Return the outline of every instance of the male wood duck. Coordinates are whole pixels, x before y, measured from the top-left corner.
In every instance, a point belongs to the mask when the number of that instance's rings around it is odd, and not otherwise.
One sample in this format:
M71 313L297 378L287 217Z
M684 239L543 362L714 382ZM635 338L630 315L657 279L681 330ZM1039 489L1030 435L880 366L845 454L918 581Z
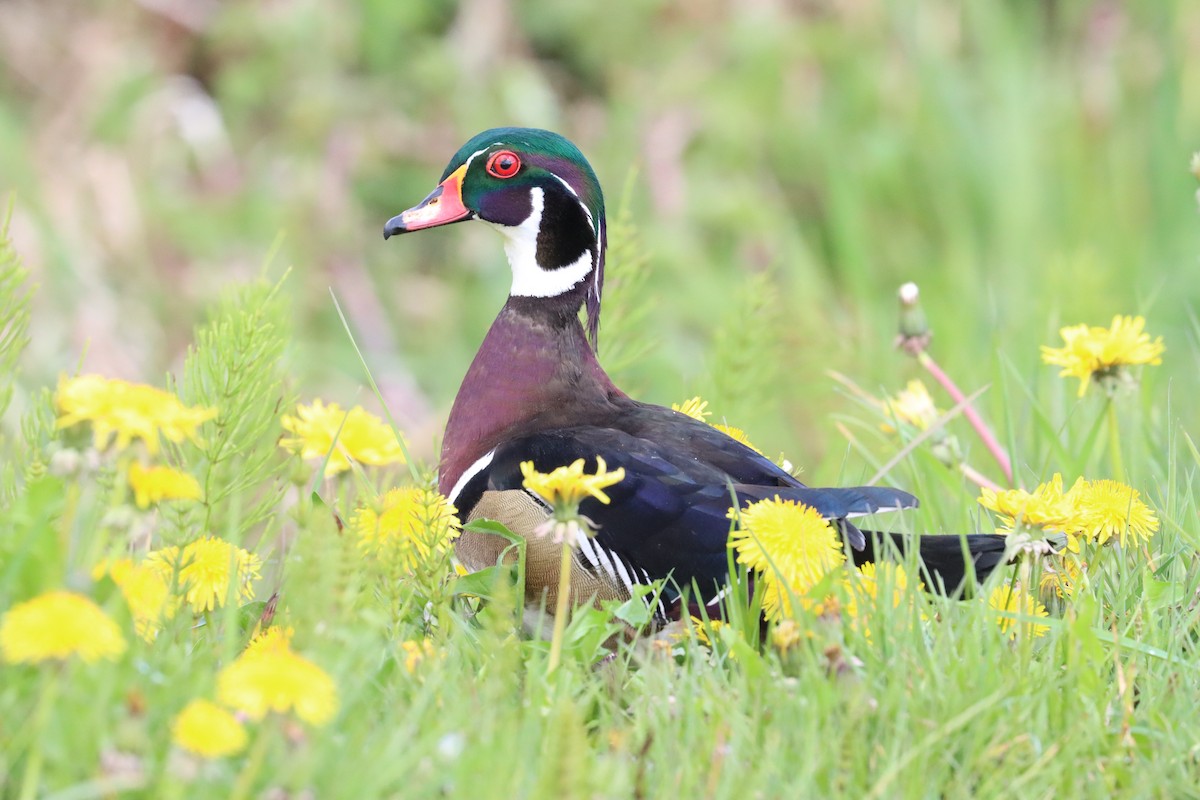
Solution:
M742 506L775 496L807 504L838 525L857 565L874 560L874 541L847 520L874 513L916 507L916 497L888 487L809 488L768 459L703 422L671 409L634 400L614 385L595 356L607 242L602 191L594 171L577 147L558 134L538 129L500 128L482 132L462 146L449 162L438 186L420 203L386 222L385 237L479 218L501 232L513 277L510 294L469 368L451 410L440 455L439 486L466 522L482 518L496 520L527 540L527 598L552 610L558 583L560 546L532 532L547 519L548 507L522 485L521 461L531 461L543 473L583 458L592 473L600 456L611 470L624 468L625 478L607 490L610 504L585 499L580 510L597 528L575 553L571 584L573 602L630 597L635 586L665 579L656 613L667 619L683 615L683 589L691 589L690 602L707 604L712 615L729 578L727 552L731 491ZM954 591L968 575L966 551L980 580L1004 559L1004 537L886 534L903 550L916 543L929 585ZM472 571L494 565L509 543L498 536L465 531L456 545L459 557ZM586 307L586 333L579 316Z

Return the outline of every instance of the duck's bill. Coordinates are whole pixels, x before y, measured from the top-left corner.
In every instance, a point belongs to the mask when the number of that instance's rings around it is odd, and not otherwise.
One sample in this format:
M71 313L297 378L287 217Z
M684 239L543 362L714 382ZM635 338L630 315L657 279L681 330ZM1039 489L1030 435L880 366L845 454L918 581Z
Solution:
M466 164L446 178L419 204L388 220L384 229L384 238L412 231L445 225L466 220L473 215L463 204L461 192L461 183L466 171Z

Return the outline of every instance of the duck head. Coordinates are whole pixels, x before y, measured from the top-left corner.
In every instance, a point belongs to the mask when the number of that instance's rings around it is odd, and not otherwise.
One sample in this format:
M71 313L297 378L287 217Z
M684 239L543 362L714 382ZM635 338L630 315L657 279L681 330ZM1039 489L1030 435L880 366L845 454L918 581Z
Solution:
M555 304L572 303L575 310L586 303L589 338L594 346L597 338L606 238L603 198L597 176L578 148L564 137L550 131L522 128L495 128L480 133L463 145L449 162L438 185L423 201L386 222L384 237L476 219L487 223L504 235L506 254L513 274L511 297L554 299Z

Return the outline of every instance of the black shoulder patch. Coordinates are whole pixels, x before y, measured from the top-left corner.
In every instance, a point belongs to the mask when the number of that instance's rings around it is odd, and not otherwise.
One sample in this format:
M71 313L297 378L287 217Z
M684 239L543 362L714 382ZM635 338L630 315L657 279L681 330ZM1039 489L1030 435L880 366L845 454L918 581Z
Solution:
M579 200L560 185L552 185L544 188L544 199L542 216L537 241L536 259L539 266L547 271L574 264L586 251L594 252L596 245L596 235Z

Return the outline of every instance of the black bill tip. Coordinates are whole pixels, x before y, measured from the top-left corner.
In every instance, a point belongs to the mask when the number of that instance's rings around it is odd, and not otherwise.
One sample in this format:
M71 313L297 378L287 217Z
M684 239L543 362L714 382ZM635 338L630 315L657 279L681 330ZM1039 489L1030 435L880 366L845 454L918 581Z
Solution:
M401 214L388 220L384 227L383 234L385 240L392 236L404 233L408 230L401 216Z

